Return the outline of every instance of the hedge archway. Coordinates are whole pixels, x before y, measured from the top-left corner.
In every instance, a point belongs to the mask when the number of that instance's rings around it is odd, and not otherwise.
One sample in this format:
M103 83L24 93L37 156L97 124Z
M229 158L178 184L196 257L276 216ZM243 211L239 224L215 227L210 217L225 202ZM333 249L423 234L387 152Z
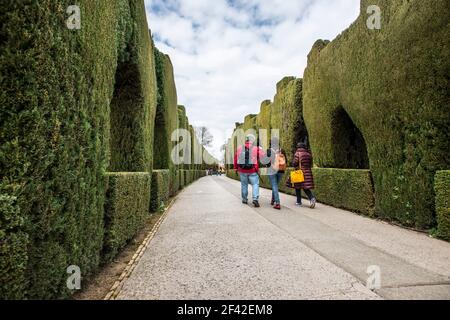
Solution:
M360 130L356 126L344 108L341 106L334 111L331 120L332 138L333 142L332 145L336 168L351 169L369 169L369 159L365 140Z

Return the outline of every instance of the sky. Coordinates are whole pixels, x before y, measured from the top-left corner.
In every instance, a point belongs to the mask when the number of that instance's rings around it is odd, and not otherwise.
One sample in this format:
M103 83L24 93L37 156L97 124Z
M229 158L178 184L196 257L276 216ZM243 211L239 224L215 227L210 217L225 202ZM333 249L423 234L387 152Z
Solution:
M360 0L145 0L148 21L156 46L163 52L170 55L174 68L178 97L178 104L186 106L189 122L194 126L207 126L215 138L210 152L221 160L220 148L232 134L236 122L243 122L245 115L259 113L261 101L268 99L273 100L276 90L276 83L286 76L302 77L310 50L317 39L333 39L348 27L358 17Z

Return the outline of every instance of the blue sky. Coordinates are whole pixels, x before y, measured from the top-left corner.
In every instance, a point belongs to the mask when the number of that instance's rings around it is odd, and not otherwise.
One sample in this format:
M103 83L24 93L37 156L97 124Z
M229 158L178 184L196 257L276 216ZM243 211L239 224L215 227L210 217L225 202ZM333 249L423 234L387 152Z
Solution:
M174 65L179 104L186 106L190 123L196 126L207 126L216 137L211 152L220 158L220 147L231 134L236 122L241 122L246 114L259 112L260 102L266 99L273 99L276 83L285 76L302 77L306 65L307 55L316 39L333 39L356 19L359 13L359 0L145 0L149 26L152 31L156 45L160 50L170 55Z

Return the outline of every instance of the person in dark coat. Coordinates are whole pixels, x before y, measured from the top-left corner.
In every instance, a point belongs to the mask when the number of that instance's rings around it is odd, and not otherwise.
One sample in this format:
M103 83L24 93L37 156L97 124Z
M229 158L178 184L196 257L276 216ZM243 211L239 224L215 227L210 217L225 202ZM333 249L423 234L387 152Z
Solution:
M312 191L315 188L313 174L312 175L313 158L311 152L307 149L307 145L304 143L299 143L297 146L297 150L295 154L293 159L292 166L297 169L300 168L300 162L301 164L301 168L304 174L305 181L303 183L299 183L292 185L290 181L290 176L287 180L287 186L296 190L297 201L296 205L301 206L302 202L301 190L303 189L308 198L310 202L310 206L312 209L315 208L316 202L316 198Z

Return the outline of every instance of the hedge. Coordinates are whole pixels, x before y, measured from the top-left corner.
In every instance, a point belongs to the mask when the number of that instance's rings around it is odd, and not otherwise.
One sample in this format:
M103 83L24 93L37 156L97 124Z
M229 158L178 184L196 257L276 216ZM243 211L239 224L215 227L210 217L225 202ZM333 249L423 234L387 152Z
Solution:
M151 212L157 212L160 210L161 206L165 204L165 202L169 199L170 193L170 170L154 170L152 174L152 180L151 195L150 208Z
M448 92L450 85L450 30L448 23L449 1L439 0L424 1L416 0L362 0L361 5L361 14L352 25L332 42L317 41L308 57L308 65L305 71L303 90L304 117L316 163L319 167L344 168L359 166L370 167L373 177L376 195L376 216L390 220L395 220L405 225L425 229L435 225L434 200L430 193L433 189L434 175L437 170L444 170L450 168L450 154L449 136L450 114L448 110L450 99ZM369 16L366 12L369 5L378 5L382 12L382 30L370 30L365 23Z
M150 40L143 1L125 0L112 1L80 0L75 3L81 7L82 30L69 30L66 26L68 2L55 0L27 1L4 0L0 2L1 37L0 52L0 128L0 192L14 201L13 205L24 219L23 226L0 232L7 240L2 242L1 275L12 273L9 277L2 277L0 298L15 297L48 299L66 297L71 294L66 287L68 265L78 265L85 277L98 269L103 242L103 217L105 190L104 174L108 170L122 169L138 171L151 171L153 117L156 107L156 83L153 62L152 44ZM22 273L23 266L13 260L26 264L26 272ZM28 240L26 256L23 250Z
M170 58L155 48L155 60L158 91L157 109L155 118L154 151L154 169L169 169L173 167L173 164L171 160L172 143L171 138L172 132L177 129L178 114L177 95L173 67Z
M111 261L117 254L143 227L147 217L149 216L150 193L152 185L151 182L151 175L148 173L107 173L107 187L105 207L104 228L104 236L102 256L102 261L105 262Z
M450 241L450 170L446 170L444 171L438 171L435 176L435 184L434 188L436 196L435 200L436 206L437 224L438 226L437 231L437 235L441 238Z
M298 142L307 140L308 133L307 133L303 118L302 84L302 79L297 79L293 77L286 77L277 83L277 92L271 107L271 129L280 129L280 145L286 152L288 161L292 161L296 148Z
M334 206L334 207L346 209L372 217L374 216L374 192L371 174L369 170L339 169L328 169L319 168L313 169L313 173L317 187L315 191L316 195L320 202Z
M170 170L170 196L175 196L178 191L181 187L180 186L180 171L178 170Z
M372 179L370 171L366 170L332 169L314 168L313 173L315 184L315 188L314 192L319 202L335 207L344 209L359 213L372 217L374 216L374 195ZM280 191L291 195L295 195L295 190L286 186L286 182L293 168L288 168L279 186ZM260 181L260 186L266 188L271 189L270 182L267 176L262 175ZM227 176L238 181L240 176L233 170L227 170Z
M185 173L184 170L180 170L178 171L180 182L180 189L183 189L186 185L185 177Z
M22 299L26 290L26 273L28 259L27 248L29 241L28 236L23 229L25 221L25 217L21 214L20 209L17 204L17 198L9 195L0 193L0 284L0 297L3 299Z

